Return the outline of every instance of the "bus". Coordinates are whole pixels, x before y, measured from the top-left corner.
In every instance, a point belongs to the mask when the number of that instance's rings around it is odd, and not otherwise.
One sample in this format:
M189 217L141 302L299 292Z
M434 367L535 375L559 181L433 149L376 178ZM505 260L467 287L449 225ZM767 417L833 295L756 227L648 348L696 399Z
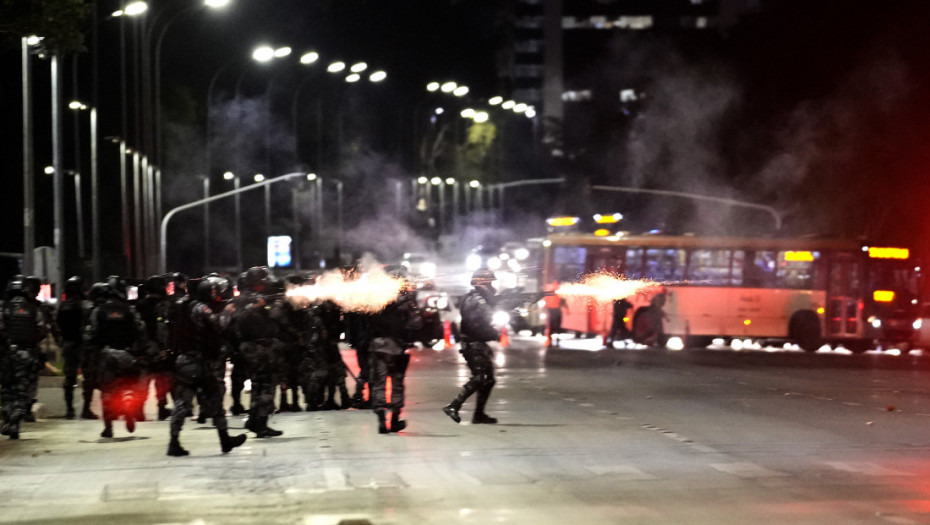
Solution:
M571 283L598 272L654 284L627 298L633 305L626 322L635 342L647 341L649 335L658 332L663 346L670 337L679 337L686 348L705 347L717 339L728 341L749 339L763 344L792 343L811 353L826 344L859 353L875 347L909 351L919 326L921 269L907 248L870 245L857 240L809 238L740 238L687 235L597 235L582 233L559 233L546 237L543 264L543 283ZM561 328L578 334L606 336L611 327L613 305L591 297L567 295Z

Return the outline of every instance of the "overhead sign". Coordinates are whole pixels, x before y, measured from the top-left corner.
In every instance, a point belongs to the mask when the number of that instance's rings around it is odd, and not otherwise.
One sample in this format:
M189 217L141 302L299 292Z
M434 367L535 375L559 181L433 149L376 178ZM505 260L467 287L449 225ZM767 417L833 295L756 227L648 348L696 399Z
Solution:
M280 236L269 236L267 239L267 265L269 268L290 266L292 261L291 248L292 240L290 236L284 235Z

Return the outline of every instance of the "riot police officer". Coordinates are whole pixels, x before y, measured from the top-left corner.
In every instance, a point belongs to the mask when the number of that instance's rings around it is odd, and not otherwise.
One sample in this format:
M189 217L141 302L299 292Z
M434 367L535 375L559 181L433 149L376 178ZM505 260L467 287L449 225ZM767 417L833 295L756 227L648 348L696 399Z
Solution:
M41 359L39 344L48 334L50 330L49 321L35 300L38 290L33 290L24 275L16 275L9 281L6 291L6 300L0 308L0 336L3 344L0 350L0 399L3 423L0 427L0 434L7 435L12 439L19 439L20 423L24 420L32 400L30 389L32 378L37 372Z
M170 430L170 440L167 452L168 456L186 456L190 453L181 446L179 439L184 420L191 412L191 405L196 392L201 391L201 411L211 417L218 432L222 453L227 453L245 442L246 435L229 436L223 401L225 390L224 380L226 357L223 351L225 334L228 329L234 308L231 304L224 306L223 295L229 284L223 277L209 276L199 282L196 289L196 300L189 304L188 314L191 340L180 347L180 355L176 358L173 397L174 406L171 417Z
M488 342L499 340L499 332L492 326L494 286L495 277L492 271L482 268L474 272L471 281L473 288L460 301L461 323L460 329L462 338L460 352L465 359L471 373L471 377L451 403L443 408L444 412L458 424L461 420L459 411L463 404L472 394L477 393L476 407L472 420L472 424L497 424L497 419L486 414L485 409L490 393L495 383L493 363L494 353Z
M371 316L369 326L371 337L370 350L371 360L370 395L372 407L378 419L379 433L398 432L406 428L406 423L400 416L405 403L405 374L410 358L406 351L418 337L423 325L423 320L414 295L407 287L406 274L402 268L392 272L392 277L403 280L403 286L396 299L380 311ZM387 403L386 386L388 376L391 378L391 402ZM386 425L387 411L391 411L390 428Z
M64 377L63 388L67 419L74 419L76 415L73 403L74 399L74 389L77 385L77 376L84 360L82 338L84 323L92 304L86 298L83 285L83 279L79 276L71 276L64 285L64 296L56 315L58 325L61 331L64 363L63 368ZM92 419L97 419L90 410L90 405L93 393L92 383L86 380L88 371L84 369L85 377L83 388L83 394L84 404L82 412L82 417L90 413Z
M146 327L146 333L149 347L147 351L150 365L142 382L143 393L147 394L149 382L154 382L158 409L158 420L162 421L168 418L172 412L167 407L167 396L170 389L170 377L172 362L168 341L168 323L170 316L171 302L167 295L167 281L162 275L153 275L146 280L143 287L144 295L137 305L139 312Z
M234 319L236 336L239 342L239 349L248 366L252 385L249 415L246 427L261 438L280 436L283 432L268 427L268 419L275 411L274 398L276 387L280 382L281 364L281 344L279 340L279 321L285 314L281 303L266 295L269 285L269 273L266 267L252 267L246 273L244 281L245 289L237 299Z
M98 376L101 393L104 427L101 438L113 438L112 422L122 416L130 433L134 432L143 399L140 394L141 373L145 362L145 326L137 310L127 299L125 281L117 276L110 276L107 280L106 299L91 312L84 336L84 344L99 354L99 369Z

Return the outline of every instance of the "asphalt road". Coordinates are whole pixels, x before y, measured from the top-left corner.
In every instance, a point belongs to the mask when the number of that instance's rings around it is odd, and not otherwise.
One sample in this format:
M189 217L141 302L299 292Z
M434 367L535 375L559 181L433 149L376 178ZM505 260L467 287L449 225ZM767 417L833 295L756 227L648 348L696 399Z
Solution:
M544 351L538 339L512 338L510 347L499 354L498 381L488 411L501 419L498 425L468 425L473 400L463 409L464 423L457 425L440 412L469 374L454 349L416 351L408 375L408 431L379 436L373 414L356 410L278 414L271 425L286 432L281 438L251 439L228 455L221 455L213 428L189 420L181 438L191 457L167 457L168 422L146 421L131 435L119 424L114 439L100 439L101 422L63 419L57 378L43 379L43 418L24 427L20 441L0 440L0 523L226 524L230 523L343 524L497 523L530 524L930 524L930 358L922 356L853 355L755 351L630 349L594 352L574 349Z

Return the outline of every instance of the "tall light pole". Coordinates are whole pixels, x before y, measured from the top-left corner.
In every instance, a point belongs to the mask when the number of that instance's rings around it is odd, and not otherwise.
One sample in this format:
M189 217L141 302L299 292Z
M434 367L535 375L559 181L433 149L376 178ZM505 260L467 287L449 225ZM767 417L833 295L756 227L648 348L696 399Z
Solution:
M234 185L235 199L234 207L235 221L235 237L236 259L236 266L237 270L243 270L243 265L241 231L241 207L239 191L240 187L240 177L228 171L223 174L224 180L232 180Z
M61 81L60 76L61 70L58 52L53 52L51 58L52 141L53 159L52 165L54 170L53 177L54 226L53 233L54 244L57 258L55 282L56 286L55 295L60 295L64 290L65 258L66 254L64 240L64 217L63 188L61 124Z
M204 273L208 273L210 266L210 218L209 203L207 202L204 206L203 220L204 224ZM205 200L209 198L210 194L210 179L209 175L203 176L203 197Z
M37 43L37 37L23 37L21 41L22 53L22 81L23 135L23 191L24 203L23 214L24 242L23 247L22 272L27 275L34 274L35 225L34 224L34 151L31 77L30 46Z

